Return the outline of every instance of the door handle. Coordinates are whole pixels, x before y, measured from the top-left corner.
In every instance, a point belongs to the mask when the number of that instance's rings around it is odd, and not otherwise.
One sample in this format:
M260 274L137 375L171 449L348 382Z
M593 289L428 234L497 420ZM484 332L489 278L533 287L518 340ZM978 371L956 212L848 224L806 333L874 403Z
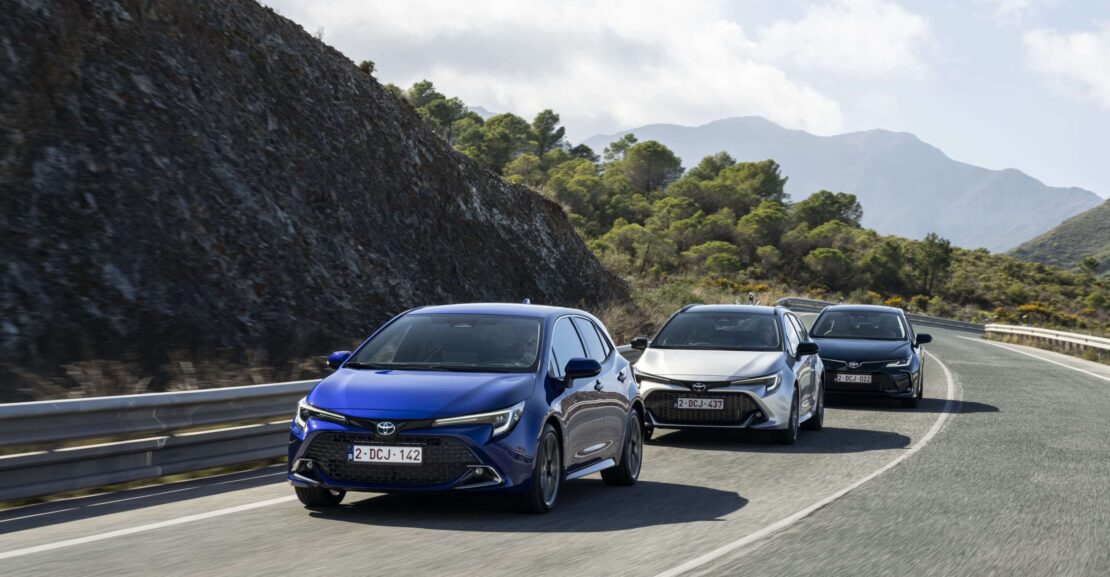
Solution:
M623 383L626 379L627 378L624 372L622 371L618 373L617 377L618 381Z
M597 391L601 391L604 387L604 386L601 380L597 380L595 383L594 388Z

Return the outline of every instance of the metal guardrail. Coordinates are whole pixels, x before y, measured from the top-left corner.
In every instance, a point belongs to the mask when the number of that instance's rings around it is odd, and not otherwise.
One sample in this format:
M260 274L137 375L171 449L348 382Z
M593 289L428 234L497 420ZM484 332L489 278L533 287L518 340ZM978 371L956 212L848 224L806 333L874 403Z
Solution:
M283 456L287 447L289 423L297 400L318 381L312 380L205 390L9 404L0 404L0 449L28 451L0 456L0 501L27 498ZM40 449L36 447L76 441L95 443ZM269 418L285 418L277 422L256 423ZM252 420L256 424L234 425ZM116 439L139 436L143 438Z
M906 313L907 319L914 325L926 326L982 333L985 329L985 325L955 320L910 313ZM831 302L793 297L789 297L777 300L776 305L783 306L792 310L806 312L819 312L828 306L836 304Z
M1033 327L996 324L989 324L984 328L987 334L1004 334L1030 337L1055 342L1094 348L1110 352L1110 338Z

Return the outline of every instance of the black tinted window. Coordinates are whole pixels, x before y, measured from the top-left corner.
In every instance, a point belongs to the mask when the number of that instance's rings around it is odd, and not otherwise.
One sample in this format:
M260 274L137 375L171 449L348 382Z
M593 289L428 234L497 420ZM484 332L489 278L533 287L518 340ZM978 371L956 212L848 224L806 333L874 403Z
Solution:
M877 311L824 311L817 320L812 331L813 336L820 338L866 339L877 340L907 340L907 330L900 314L895 312Z
M691 311L677 315L668 322L652 342L652 348L698 349L717 350L781 350L781 339L778 320L776 316L770 314L732 311L714 312Z
M563 376L566 363L573 358L587 358L580 339L569 318L565 317L557 320L552 333L552 348L556 376Z
M398 319L384 329L355 354L348 366L352 368L425 369L472 371L532 371L537 363L542 325L541 319L495 315L469 314L411 314Z
M601 363L607 356L602 342L591 322L583 318L576 317L572 320L586 346L589 357Z

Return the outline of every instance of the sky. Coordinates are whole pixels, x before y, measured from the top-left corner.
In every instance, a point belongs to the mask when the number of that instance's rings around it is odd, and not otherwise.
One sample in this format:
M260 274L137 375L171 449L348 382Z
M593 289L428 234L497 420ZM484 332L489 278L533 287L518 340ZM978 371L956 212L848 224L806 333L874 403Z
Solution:
M528 118L548 107L559 113L571 142L652 123L696 125L727 117L759 115L787 127L824 135L878 128L911 132L958 160L993 169L1017 168L1053 186L1079 186L1110 198L1110 1L1022 0L683 0L566 0L560 1L450 0L262 0L354 60L374 60L377 79L405 87L420 79L432 80L441 92L494 112L513 112Z

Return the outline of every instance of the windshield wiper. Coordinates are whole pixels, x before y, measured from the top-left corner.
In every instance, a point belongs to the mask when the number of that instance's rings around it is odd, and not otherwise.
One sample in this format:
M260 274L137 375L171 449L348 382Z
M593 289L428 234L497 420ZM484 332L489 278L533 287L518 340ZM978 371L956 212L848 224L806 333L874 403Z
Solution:
M381 364L371 363L349 362L344 365L344 368L361 369L376 370L389 368L386 366Z

